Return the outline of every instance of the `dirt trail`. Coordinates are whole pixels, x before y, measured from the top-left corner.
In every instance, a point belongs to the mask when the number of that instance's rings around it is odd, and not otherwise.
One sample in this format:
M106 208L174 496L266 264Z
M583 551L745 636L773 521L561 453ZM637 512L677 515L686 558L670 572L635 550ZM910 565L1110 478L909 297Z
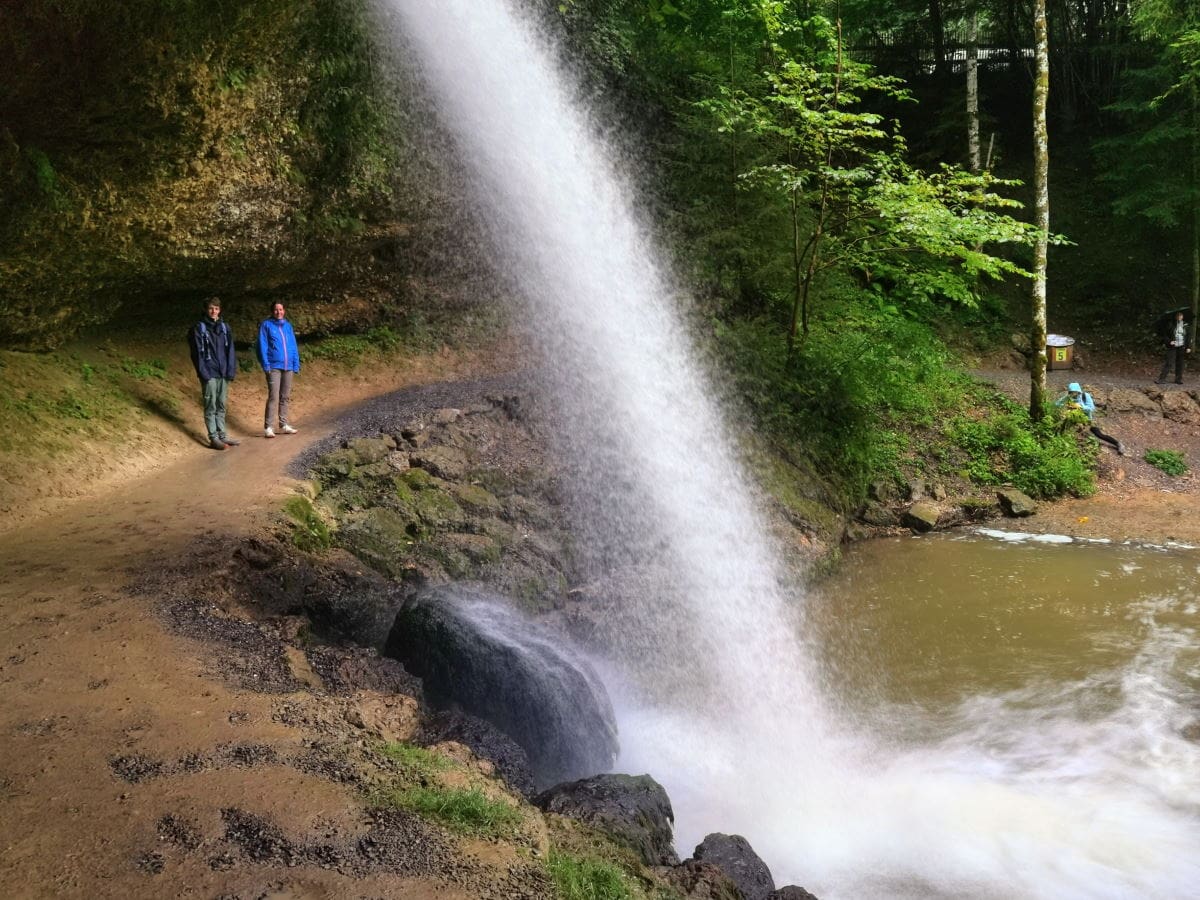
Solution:
M200 834L222 833L222 811L234 807L267 812L286 833L363 834L368 826L353 790L281 765L227 766L188 775L137 781L136 760L176 759L222 747L272 748L267 757L303 751L304 733L272 720L280 696L235 690L206 673L202 647L165 631L155 611L156 599L130 590L134 577L204 546L264 527L294 483L283 472L304 447L326 435L335 419L334 396L306 397L303 381L296 388L301 433L269 440L253 435L237 448L218 453L185 443L178 460L122 487L105 490L0 536L0 683L5 701L0 707L0 897L261 896L326 896L453 897L466 895L434 879L376 875L353 879L311 862L282 870L198 854L170 857L179 840L170 823L179 819L195 823ZM344 403L400 386L403 376L345 386L335 398ZM437 368L439 378L495 369L492 360ZM131 781L117 777L111 762L120 756L134 760Z

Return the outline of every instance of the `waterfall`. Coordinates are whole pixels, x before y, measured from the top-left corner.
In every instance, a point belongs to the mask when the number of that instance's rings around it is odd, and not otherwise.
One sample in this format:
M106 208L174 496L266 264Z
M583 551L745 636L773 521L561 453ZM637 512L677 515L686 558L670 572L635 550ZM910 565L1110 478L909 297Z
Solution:
M580 97L579 81L535 23L511 0L379 0L383 25L419 75L453 141L483 229L519 300L549 376L581 524L581 549L609 618L609 683L621 733L623 770L647 771L666 786L675 806L681 856L709 830L743 833L768 862L780 883L801 882L822 897L1094 897L1181 896L1181 885L1200 886L1195 856L1196 822L1161 814L1152 796L1120 785L1079 786L1058 773L1013 773L958 744L907 752L868 736L838 713L804 633L802 606L789 589L703 366L677 311L682 289L655 249L624 171L628 165Z

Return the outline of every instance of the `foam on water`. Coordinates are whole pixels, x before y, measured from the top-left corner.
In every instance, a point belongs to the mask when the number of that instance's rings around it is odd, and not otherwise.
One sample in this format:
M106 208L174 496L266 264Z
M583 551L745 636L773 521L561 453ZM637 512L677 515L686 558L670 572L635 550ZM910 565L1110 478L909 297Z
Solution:
M1115 711L1094 712L1087 684L1058 696L978 698L960 708L935 741L904 742L882 721L852 722L839 713L806 641L802 607L787 591L709 385L675 311L678 288L648 238L619 160L578 95L577 83L543 36L508 0L380 0L385 20L417 67L457 148L494 250L522 299L537 344L551 367L586 542L583 549L639 602L614 606L617 634L607 676L621 728L621 770L651 773L667 787L676 809L678 843L683 855L709 830L744 834L768 862L780 883L800 882L826 900L867 897L1182 897L1200 893L1197 752L1173 732L1181 713L1172 676L1158 664L1174 650L1164 634L1114 686L1123 699Z

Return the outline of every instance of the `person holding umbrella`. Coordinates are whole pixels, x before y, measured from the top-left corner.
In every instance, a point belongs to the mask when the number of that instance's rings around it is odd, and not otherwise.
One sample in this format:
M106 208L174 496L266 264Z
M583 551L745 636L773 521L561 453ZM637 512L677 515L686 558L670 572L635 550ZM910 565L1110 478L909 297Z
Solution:
M1191 351L1189 344L1189 325L1185 318L1185 309L1179 309L1174 312L1173 321L1169 322L1165 335L1166 351L1162 369L1156 383L1165 384L1169 373L1173 367L1175 374L1175 384L1182 384L1186 357Z

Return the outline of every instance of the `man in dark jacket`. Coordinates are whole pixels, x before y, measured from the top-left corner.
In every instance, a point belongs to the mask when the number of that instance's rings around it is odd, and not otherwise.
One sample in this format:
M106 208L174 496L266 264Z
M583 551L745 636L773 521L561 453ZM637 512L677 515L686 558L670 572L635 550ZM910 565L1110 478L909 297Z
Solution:
M226 433L226 412L229 384L236 378L237 362L232 333L226 322L220 318L220 300L214 296L205 301L205 316L190 330L189 339L192 361L201 384L205 418L210 448L220 450L237 445L241 442L230 437Z

